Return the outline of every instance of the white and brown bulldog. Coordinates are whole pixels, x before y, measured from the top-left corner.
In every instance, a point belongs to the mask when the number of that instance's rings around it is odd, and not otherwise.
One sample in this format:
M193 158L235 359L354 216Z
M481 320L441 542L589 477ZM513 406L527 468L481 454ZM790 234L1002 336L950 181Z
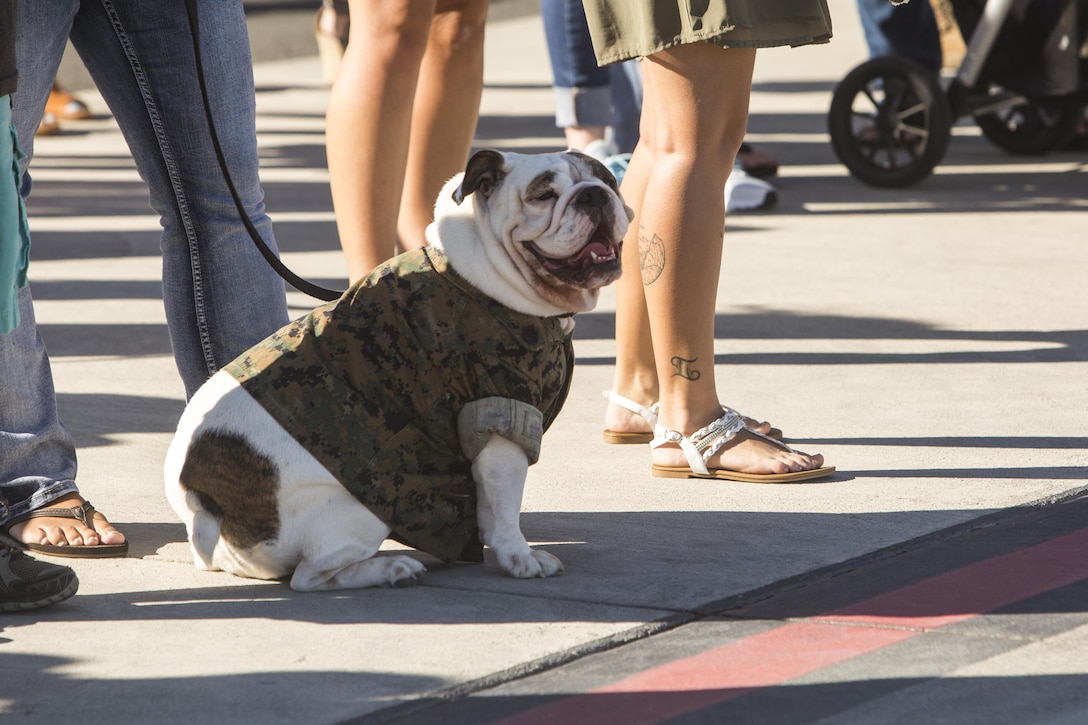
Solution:
M573 362L570 314L593 309L600 289L619 277L621 241L633 214L620 199L613 176L597 161L576 152L524 155L482 151L442 190L427 235L428 247L396 257L333 301L279 331L216 374L193 396L180 421L165 464L166 495L186 526L197 566L261 579L290 576L293 589L308 590L413 584L425 569L414 556L375 554L390 537L447 562L482 559L482 545L491 546L502 569L519 578L552 576L563 571L558 558L529 547L519 527L520 508L528 465L537 460L542 433L558 413L568 389Z

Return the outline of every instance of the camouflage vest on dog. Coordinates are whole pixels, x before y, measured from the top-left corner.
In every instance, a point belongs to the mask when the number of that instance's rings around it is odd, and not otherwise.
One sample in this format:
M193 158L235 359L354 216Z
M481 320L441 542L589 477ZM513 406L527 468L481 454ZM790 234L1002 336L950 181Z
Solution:
M511 432L535 463L541 433L551 424L565 400L573 367L573 347L560 319L534 317L513 311L479 292L450 268L442 250L426 248L398 256L375 270L340 297L280 330L224 368L269 414L340 481L347 490L393 530L392 538L449 562L482 560L476 520L476 491L469 458L479 451L465 453L458 431L459 413L468 406L481 405L478 417L529 418L537 421Z

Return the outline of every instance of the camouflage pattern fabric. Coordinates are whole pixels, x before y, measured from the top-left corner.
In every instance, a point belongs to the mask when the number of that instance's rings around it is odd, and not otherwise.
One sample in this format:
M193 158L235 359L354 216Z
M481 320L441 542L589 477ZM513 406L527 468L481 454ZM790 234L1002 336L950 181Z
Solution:
M476 522L476 491L469 460L458 442L457 415L467 403L490 397L512 398L540 410L546 431L564 403L573 367L573 347L558 318L539 318L512 311L479 292L451 269L442 250L426 248L394 257L340 297L285 327L224 368L361 502L393 530L392 538L447 562L483 560Z

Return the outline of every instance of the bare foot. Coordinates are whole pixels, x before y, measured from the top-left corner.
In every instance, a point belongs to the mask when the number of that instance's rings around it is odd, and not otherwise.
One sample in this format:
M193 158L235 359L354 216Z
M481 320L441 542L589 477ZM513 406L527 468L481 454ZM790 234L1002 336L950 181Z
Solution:
M605 416L605 430L621 433L652 433L652 427L649 422L639 414L610 401L607 405Z
M820 454L811 455L801 452L793 452L742 430L705 463L710 470L721 469L750 474L779 474L812 470L823 467L824 457ZM676 445L666 445L654 449L651 453L653 464L661 466L687 466L688 462L682 450Z
M59 546L84 546L115 545L125 543L125 536L110 524L106 518L96 510L93 516L93 528L87 527L78 519L48 516L35 517L11 526L9 532L11 537L28 544L41 544ZM84 503L84 499L78 494L72 494L48 504L45 508L68 508L77 507Z

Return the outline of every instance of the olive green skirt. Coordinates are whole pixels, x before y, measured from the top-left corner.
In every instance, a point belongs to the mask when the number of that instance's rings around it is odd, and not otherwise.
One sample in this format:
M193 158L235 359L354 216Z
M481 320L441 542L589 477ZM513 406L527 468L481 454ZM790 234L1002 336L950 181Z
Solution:
M828 42L832 32L830 15L826 0L583 0L598 62L602 65L651 55L674 46L697 42L709 42L723 47L742 48L759 48L802 45Z

